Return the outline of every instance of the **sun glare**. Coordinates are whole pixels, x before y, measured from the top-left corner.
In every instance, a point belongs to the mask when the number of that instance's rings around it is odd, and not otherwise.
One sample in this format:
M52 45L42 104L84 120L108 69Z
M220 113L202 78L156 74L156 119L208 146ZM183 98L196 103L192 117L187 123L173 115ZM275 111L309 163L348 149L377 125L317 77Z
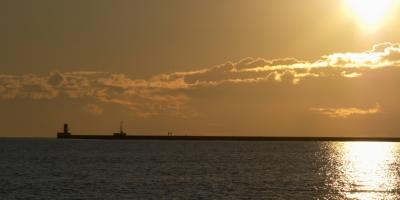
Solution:
M389 10L393 7L396 0L346 0L346 3L351 12L361 23L361 24L364 28L371 29L375 29L380 25L382 24L388 14Z
M349 184L344 189L346 196L351 199L394 199L390 191L394 190L398 187L394 181L396 174L393 174L390 168L394 164L396 159L394 155L397 147L395 143L364 142L350 142L348 143L342 143L343 166L344 178Z

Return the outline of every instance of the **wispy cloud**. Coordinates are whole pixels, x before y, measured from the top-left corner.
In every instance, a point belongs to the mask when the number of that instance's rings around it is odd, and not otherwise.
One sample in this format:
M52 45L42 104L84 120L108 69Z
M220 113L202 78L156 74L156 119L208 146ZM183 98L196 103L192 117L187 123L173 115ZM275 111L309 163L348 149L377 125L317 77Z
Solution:
M381 108L379 104L376 104L374 107L370 108L364 108L366 109L353 107L343 108L311 108L312 111L320 112L321 114L334 118L347 118L356 115L367 115L376 114L380 112L381 112Z
M94 107L96 101L123 106L134 112L139 116L148 117L165 113L185 116L186 104L193 99L189 92L198 89L230 84L239 85L255 83L300 85L302 81L316 79L316 78L329 80L356 79L376 69L387 67L400 67L400 45L395 43L383 43L374 46L371 50L358 53L336 53L324 56L313 62L289 58L269 60L261 58L246 58L236 62L229 61L223 64L191 71L160 74L146 80L142 79L132 79L123 74L87 71L63 72L54 71L46 75L27 74L21 75L10 75L4 74L0 75L0 99L7 99L25 98L37 100L45 99L68 98L76 99L88 97L95 100L93 105L89 106L88 110L99 110ZM379 107L370 109L348 108L314 108L314 110L332 117L348 117L352 115L371 114L379 112Z
M99 106L95 104L89 104L85 105L83 109L88 113L95 115L102 115L104 111L104 109Z

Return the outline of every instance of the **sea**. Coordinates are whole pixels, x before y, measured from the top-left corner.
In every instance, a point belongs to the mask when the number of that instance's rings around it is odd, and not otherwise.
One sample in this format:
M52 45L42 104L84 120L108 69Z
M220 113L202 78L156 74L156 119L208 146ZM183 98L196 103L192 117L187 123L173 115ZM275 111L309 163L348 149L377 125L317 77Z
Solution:
M238 141L140 141L29 139L0 139L0 200L27 199L31 200L54 199L221 199L400 199L400 143L380 142L314 142Z

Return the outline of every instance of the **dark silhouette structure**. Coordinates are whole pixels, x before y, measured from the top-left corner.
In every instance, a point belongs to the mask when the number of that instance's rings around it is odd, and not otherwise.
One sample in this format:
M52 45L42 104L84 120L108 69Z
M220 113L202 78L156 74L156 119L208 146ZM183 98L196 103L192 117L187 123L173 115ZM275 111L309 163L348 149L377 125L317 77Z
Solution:
M118 133L114 133L113 136L116 137L121 138L126 137L127 134L123 131L123 121L121 121L120 124L120 132Z
M70 137L71 135L70 131L69 133L69 128L67 123L64 124L63 132L58 132L57 134L58 138L63 137Z
M217 141L300 141L304 142L313 141L353 141L368 141L391 142L400 142L400 138L376 137L285 137L263 136L208 136L174 135L170 132L166 135L127 135L123 130L123 121L120 124L120 132L112 135L88 135L90 134L83 135L74 135L70 133L68 128L68 124L64 124L64 132L57 133L57 138L62 139L98 139L111 140L115 139L124 140L189 140L195 140L202 141L200 140Z

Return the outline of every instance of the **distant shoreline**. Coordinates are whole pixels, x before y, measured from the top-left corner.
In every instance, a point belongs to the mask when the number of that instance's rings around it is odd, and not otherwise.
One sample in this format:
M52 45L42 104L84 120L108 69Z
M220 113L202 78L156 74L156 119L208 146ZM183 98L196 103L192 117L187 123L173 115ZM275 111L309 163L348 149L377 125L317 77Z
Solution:
M58 135L57 139L83 139L88 140L92 139L103 140L178 140L201 141L263 141L355 141L388 142L400 142L400 138L378 137L284 137L262 136L171 136L149 135L128 135L124 136L102 135L70 135L66 136Z

